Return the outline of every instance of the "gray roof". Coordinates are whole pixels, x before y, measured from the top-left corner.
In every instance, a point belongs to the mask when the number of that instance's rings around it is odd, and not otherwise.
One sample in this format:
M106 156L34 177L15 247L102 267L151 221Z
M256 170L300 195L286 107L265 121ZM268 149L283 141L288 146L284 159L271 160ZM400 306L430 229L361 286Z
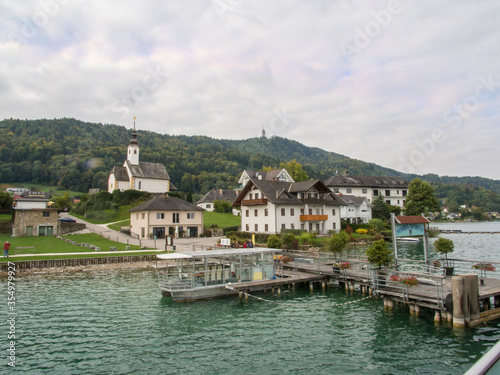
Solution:
M129 181L129 179L126 168L125 167L115 166L113 168L111 173L113 173L116 181Z
M196 202L196 204L207 203L211 203L217 200L218 201L223 201L234 202L237 196L238 196L238 192L234 190L212 189Z
M250 178L256 178L260 175L262 180L273 180L277 178L282 173L284 168L280 169L279 169L266 172L263 172L251 170L245 170L245 171Z
M408 187L409 181L403 179L398 177L374 176L344 176L336 175L324 181L325 185L329 187L361 187L384 188L398 188L407 189Z
M134 177L154 179L171 180L163 164L157 163L143 162L139 162L139 165L132 165L128 159L126 162L130 170L133 178Z
M331 206L345 206L346 204L341 198L333 193L319 180L314 180L295 183L261 180L253 178L249 181L235 201L234 206L239 206L245 195L250 192L252 187L256 186L271 203L276 204L304 204L304 201L314 204L323 204ZM312 188L315 188L314 191L320 193L327 194L327 198L307 198L299 199L296 193L306 192Z
M364 197L359 197L351 195L342 195L341 198L348 204L361 205L367 199Z
M129 210L129 212L146 211L205 211L199 207L181 199L173 197L163 195L159 195L152 199Z

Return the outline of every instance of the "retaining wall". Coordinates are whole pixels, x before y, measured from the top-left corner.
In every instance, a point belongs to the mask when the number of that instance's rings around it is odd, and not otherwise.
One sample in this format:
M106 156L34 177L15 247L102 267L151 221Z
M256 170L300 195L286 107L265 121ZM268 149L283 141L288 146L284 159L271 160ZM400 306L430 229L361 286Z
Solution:
M14 262L16 265L16 271L25 270L49 268L68 267L85 266L90 265L109 264L133 262L156 261L156 255L152 254L150 255L140 255L130 256L108 257L86 258L64 259L38 260L28 261L9 260L10 262ZM0 265L0 272L7 272L8 267L6 262L2 262Z

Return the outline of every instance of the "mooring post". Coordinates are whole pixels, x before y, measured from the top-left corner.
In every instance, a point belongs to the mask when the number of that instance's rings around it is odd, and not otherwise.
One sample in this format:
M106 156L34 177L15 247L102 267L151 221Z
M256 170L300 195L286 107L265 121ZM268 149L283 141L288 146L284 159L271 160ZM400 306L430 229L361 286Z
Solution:
M351 283L350 286L350 291L351 293L354 292L354 283Z
M281 287L278 287L278 296L281 296Z
M480 317L479 300L478 279L478 275L472 272L469 276L469 284L470 299L469 297L470 303L470 320L478 320Z
M239 300L243 299L242 298L242 293L240 290L238 293Z
M249 297L248 293L245 293L245 300L244 298L245 302L248 302L248 295Z
M416 304L410 304L410 314L413 315L419 315L420 311L420 306Z
M313 282L310 282L310 290L312 293L314 289Z
M388 310L393 310L394 306L394 301L386 297L384 299L384 308Z
M346 281L345 286L345 290L347 294L349 291L349 285Z
M464 279L460 276L452 276L452 286L453 308L453 325L459 327L465 327L465 318L463 309L464 301Z
M465 324L467 325L469 324L471 319L470 308L470 274L465 274L463 275L459 275L462 277L463 281L463 308L462 306L463 311Z
M435 313L434 318L434 322L439 323L441 320L441 315L439 310L436 310Z
M295 290L295 283L292 283L292 290Z
M326 287L325 281L322 281L321 286L322 284L322 291L325 291Z

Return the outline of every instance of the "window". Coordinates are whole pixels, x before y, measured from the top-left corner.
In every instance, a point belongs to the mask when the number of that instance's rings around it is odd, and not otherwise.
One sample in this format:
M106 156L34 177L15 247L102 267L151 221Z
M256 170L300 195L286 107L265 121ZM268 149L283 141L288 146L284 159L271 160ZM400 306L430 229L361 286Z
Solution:
M307 214L312 215L313 214L312 211L312 209L309 209L309 213Z
M347 195L348 194L352 193L352 189L351 188L347 188L346 191Z
M333 228L335 231L336 227L336 223L333 223Z
M290 210L290 216L294 216L294 210L292 207Z
M179 213L172 213L172 222L175 223L179 223Z
M284 229L286 229L286 225L284 222L281 226L282 231Z
M206 208L208 209L211 208L211 204L206 204Z
M304 230L305 229L304 224L301 224L301 230Z
M187 213L187 219L194 219L194 213Z
M281 216L285 216L285 210L283 207L281 210Z
M334 188L334 193L339 193L339 188Z
M407 190L402 190L402 195L405 196L407 195Z
M336 210L334 209L332 209L332 215L335 216L336 214Z
M259 194L257 193L255 193L255 199L259 199Z
M391 194L390 190L385 190L385 196L390 196Z
M264 211L265 216L268 216L268 210L267 207Z
M143 227L141 227L141 238L144 238L145 236L145 228Z
M268 224L265 224L265 231L268 232Z
M295 225L292 223L291 225L291 229L294 230L295 229Z
M314 198L318 198L318 194L316 193L314 193Z
M249 195L249 199L252 199L253 196L251 192Z
M246 210L246 214L245 212L247 218L248 216L249 218L249 210Z
M399 195L399 190L397 190L397 195Z
M256 229L254 229L256 233L258 230L258 224L255 224L254 228Z
M138 189L141 190L141 185L142 187L141 183L143 182L139 181L138 184Z
M164 213L157 213L156 216L157 219L162 219L160 220L164 219Z
M145 219L145 213L141 213L141 219Z
M46 212L44 211L43 213L43 217L50 217L50 212Z
M300 215L304 215L304 210L302 207L300 210Z
M249 224L246 224L246 231L249 232Z
M391 201L390 200L386 200L385 203L390 205L391 203Z
M397 204L399 205L400 204L400 200L397 200Z
M254 216L257 217L258 215L258 209L254 209Z
M367 194L367 189L365 188L366 189L362 189L362 194Z
M374 188L373 193L374 196L378 196L379 194L379 192L376 188L375 190Z

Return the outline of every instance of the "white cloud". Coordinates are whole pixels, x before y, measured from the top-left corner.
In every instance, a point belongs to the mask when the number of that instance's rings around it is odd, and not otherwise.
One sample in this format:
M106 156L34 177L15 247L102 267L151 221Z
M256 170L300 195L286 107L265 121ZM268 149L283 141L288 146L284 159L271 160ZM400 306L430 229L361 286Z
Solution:
M3 58L0 62L0 117L38 118L73 117L87 121L118 123L129 127L135 114L139 128L175 134L196 134L235 139L258 136L264 125L268 133L291 138L306 144L397 169L401 168L401 158L409 160L436 129L446 129L446 139L412 166L417 173L436 173L444 175L478 175L500 179L500 172L494 164L500 139L498 127L499 87L494 87L466 117L458 130L442 116L474 93L481 77L500 82L500 61L498 21L500 11L493 0L473 3L466 1L402 1L393 13L389 1L279 1L219 0L229 5L222 11L207 1L129 3L116 1L48 0L41 2L32 0L0 8L2 15L0 46ZM342 49L343 42L353 45L359 50L347 59ZM363 40L358 31L371 33L362 46L354 44Z

